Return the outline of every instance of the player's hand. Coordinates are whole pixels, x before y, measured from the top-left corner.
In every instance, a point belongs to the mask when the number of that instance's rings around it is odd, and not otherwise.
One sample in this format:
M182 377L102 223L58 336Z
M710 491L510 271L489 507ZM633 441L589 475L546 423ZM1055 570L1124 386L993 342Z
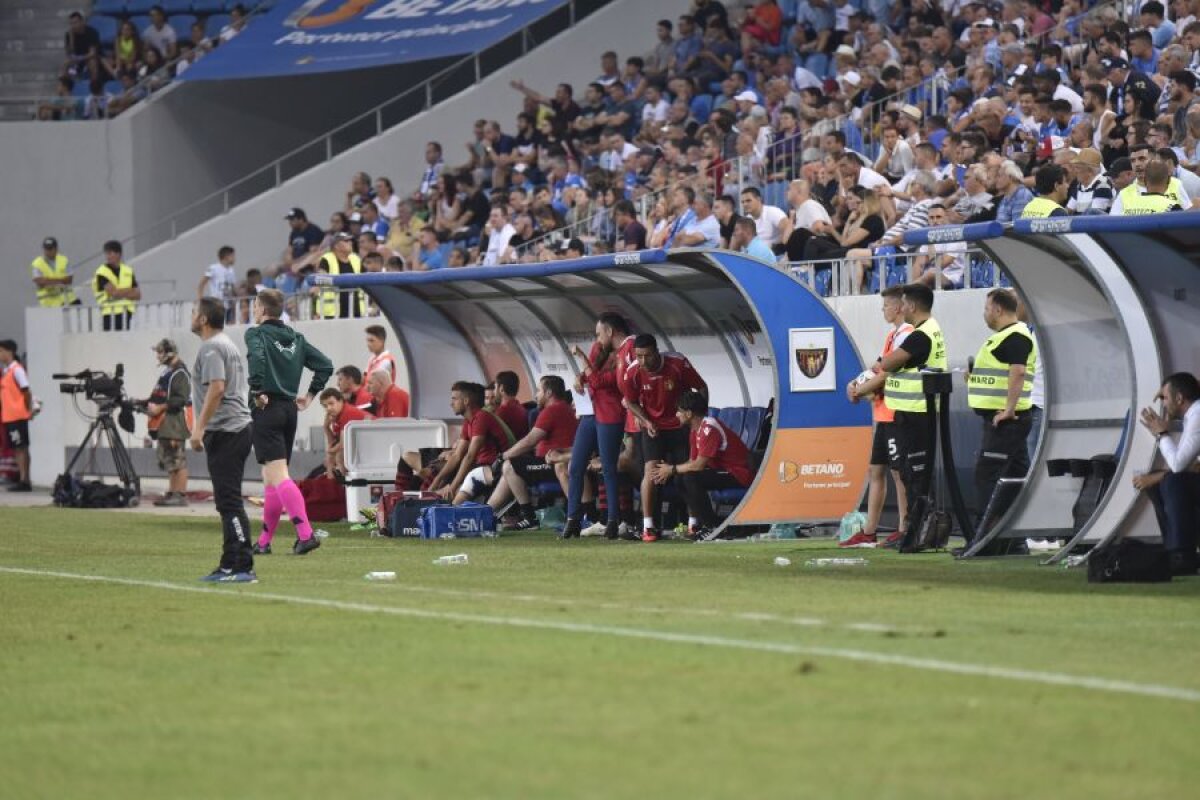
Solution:
M643 429L647 435L652 437L656 437L658 433L658 427L655 423L651 422L647 422L643 424Z
M255 396L255 404L257 408L261 409L266 408L269 403L269 399L268 395L264 394L259 394Z
M1007 410L1002 410L994 415L992 422L993 427L997 427L1004 422L1017 419L1015 412Z
M1163 471L1155 471L1140 475L1136 475L1132 482L1135 489L1143 491L1161 483L1167 474Z
M310 404L312 399L312 395L305 395L298 398L295 401L298 411L305 411Z
M451 500L455 494L455 488L451 485L447 485L435 491L435 493L444 500Z
M853 404L858 404L859 398L856 392L856 381L852 381L846 385L846 392L848 400Z
M672 471L671 466L667 464L659 463L652 472L652 478L655 484L665 484L672 476Z
M199 452L203 451L204 447L201 435L194 435L190 440L190 444L193 450Z
M1142 424L1154 435L1166 434L1169 430L1169 423L1151 408L1144 408L1140 416Z

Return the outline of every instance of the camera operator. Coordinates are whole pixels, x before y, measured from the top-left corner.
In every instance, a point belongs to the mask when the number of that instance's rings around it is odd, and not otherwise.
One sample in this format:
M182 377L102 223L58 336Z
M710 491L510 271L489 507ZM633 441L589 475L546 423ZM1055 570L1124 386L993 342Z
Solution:
M2 340L0 344L0 417L10 446L14 451L19 475L18 482L8 489L12 492L32 492L30 480L30 464L28 424L33 415L33 401L27 376L24 369L17 359L18 345L12 340Z
M182 507L188 505L186 497L188 474L186 458L186 442L190 435L192 413L190 376L178 353L177 345L171 339L163 339L154 346L158 362L163 368L155 387L146 403L150 436L155 439L159 466L169 475L168 492L153 503L157 506Z

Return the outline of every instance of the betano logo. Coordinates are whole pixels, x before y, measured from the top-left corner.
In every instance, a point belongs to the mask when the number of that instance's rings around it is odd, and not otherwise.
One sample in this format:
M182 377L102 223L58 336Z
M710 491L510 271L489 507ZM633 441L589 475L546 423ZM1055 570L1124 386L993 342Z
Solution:
M324 13L314 14L324 6L331 5L330 0L309 0L297 8L284 22L284 26L305 29L321 28L346 22L360 15L378 0L340 0L335 7Z
M783 459L779 464L778 476L781 483L790 483L801 477L840 477L844 475L846 470L845 464L840 462L832 462L799 464Z

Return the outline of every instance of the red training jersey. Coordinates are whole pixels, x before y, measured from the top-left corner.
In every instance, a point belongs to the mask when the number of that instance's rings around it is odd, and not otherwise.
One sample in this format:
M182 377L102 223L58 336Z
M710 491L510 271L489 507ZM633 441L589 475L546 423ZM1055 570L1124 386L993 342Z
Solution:
M333 437L336 440L340 439L342 431L349 422L360 420L371 419L371 416L364 411L350 404L345 403L340 414L330 422L330 430Z
M592 399L595 421L604 424L614 424L622 422L626 414L622 401L621 389L618 384L618 374L622 369L618 353L610 354L605 363L596 363L601 353L601 348L598 342L594 342L589 353L589 363L593 365L592 371L588 373L585 383Z
M515 440L521 440L529 431L528 412L522 404L514 398L509 398L496 409L495 414L509 426Z
M553 400L540 410L533 427L543 431L547 434L536 446L536 456L543 457L552 450L572 449L578 422L574 408L571 404L560 400Z
M913 326L908 323L904 323L894 328L887 334L880 360L901 346L904 340L913 330ZM872 398L872 407L873 419L877 422L894 422L894 411L886 406L883 391L874 394ZM875 371L879 372L878 362L875 367Z
M344 393L344 398L345 402L364 410L368 409L374 405L374 400L365 386L361 386L351 392Z
M640 405L648 418L661 430L673 430L682 427L676 414L678 399L685 390L694 389L703 393L707 392L706 384L686 358L676 353L661 353L662 363L655 372L638 365L628 371L624 395L626 400Z
M376 410L378 418L385 418L408 417L410 410L410 397L408 392L392 384L388 389L382 402L378 403Z
M627 382L630 371L638 366L634 346L635 336L628 335L618 348L616 354L616 371L617 389L624 399ZM637 422L633 414L626 411L625 416L625 433L635 433L638 429Z
M754 478L750 470L748 449L736 433L721 421L711 417L705 417L700 424L690 435L690 460L700 457L708 458L707 468L727 472L743 487L748 487Z
M469 420L464 420L461 439L467 441L469 446L471 440L478 435L484 438L475 460L474 466L490 466L508 446L507 438L496 417L485 411L477 410Z

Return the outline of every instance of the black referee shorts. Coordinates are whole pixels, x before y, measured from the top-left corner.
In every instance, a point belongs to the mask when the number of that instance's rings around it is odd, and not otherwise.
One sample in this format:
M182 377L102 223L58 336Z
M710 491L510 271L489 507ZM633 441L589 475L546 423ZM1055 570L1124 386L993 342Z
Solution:
M298 411L294 401L281 397L272 396L265 408L252 407L253 434L252 439L256 459L259 464L280 460L290 461L296 433Z
M658 430L657 435L652 437L643 431L638 434L644 464L656 461L671 464L678 464L687 462L689 458L690 446L690 431L683 427L669 430Z

